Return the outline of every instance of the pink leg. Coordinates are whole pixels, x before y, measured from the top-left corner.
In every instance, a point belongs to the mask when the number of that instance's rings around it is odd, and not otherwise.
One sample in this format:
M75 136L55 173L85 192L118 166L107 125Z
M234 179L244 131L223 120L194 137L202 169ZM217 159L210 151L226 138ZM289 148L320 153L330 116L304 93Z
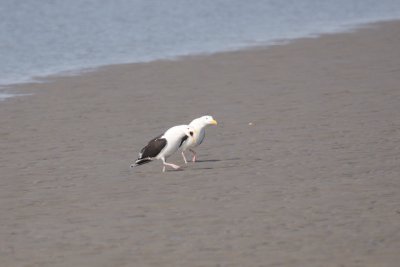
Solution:
M182 154L185 164L187 164L187 160L183 151L182 150Z
M162 158L163 164L164 164L163 168L163 172L165 172L165 166L169 166L176 170L176 169L180 169L180 166L170 163L165 162L165 159Z
M196 152L194 150L190 149L188 150L193 153L192 163L193 162L197 161L196 160Z

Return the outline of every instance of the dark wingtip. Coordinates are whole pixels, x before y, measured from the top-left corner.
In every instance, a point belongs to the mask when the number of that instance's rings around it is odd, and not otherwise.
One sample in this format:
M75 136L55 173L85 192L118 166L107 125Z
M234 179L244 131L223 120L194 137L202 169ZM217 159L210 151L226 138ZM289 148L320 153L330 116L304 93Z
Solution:
M135 163L131 165L131 168L141 165L148 163L152 161L152 159L148 158L143 158L145 159L140 159L136 160L136 162Z

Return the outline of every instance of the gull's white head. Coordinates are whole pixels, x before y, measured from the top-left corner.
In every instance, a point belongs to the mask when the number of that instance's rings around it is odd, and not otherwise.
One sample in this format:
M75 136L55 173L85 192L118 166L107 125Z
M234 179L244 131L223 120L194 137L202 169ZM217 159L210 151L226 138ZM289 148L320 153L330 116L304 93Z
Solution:
M194 134L194 129L190 126L185 126L185 128L183 130L186 136L190 138L193 138Z
M209 125L217 125L217 121L211 116L209 115L205 115L192 121L191 126L193 122L193 124L196 124L202 127Z
M179 126L175 126L169 129L164 133L163 137L168 139L169 138L173 140L174 139L183 139L183 141L182 142L186 140L190 140L194 139L194 136L195 132L194 127L187 125L177 125Z
M195 133L195 131L193 127L188 125L185 125L183 129L183 131L185 135L182 141L181 146L184 141L185 143L186 144L194 144L192 143L196 142Z

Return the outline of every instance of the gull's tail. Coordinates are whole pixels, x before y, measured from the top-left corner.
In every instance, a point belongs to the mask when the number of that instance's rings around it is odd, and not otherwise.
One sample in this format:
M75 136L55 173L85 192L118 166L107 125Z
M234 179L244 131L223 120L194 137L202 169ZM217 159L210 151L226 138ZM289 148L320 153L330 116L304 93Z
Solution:
M151 162L153 160L150 158L144 158L140 159L137 159L134 164L133 164L130 166L131 168L141 165Z

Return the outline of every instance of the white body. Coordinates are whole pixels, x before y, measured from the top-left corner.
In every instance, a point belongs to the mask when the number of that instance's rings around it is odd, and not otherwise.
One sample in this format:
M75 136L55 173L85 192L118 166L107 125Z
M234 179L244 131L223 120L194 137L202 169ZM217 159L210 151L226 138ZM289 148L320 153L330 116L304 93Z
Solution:
M164 138L167 140L167 144L163 150L155 157L156 159L167 158L176 152L179 148L180 142L181 142L181 138L186 135L190 137L185 141L191 140L188 142L193 142L193 141L189 134L188 126L186 125L178 125L180 126L175 126L167 130L160 138ZM193 131L194 133L194 128Z

